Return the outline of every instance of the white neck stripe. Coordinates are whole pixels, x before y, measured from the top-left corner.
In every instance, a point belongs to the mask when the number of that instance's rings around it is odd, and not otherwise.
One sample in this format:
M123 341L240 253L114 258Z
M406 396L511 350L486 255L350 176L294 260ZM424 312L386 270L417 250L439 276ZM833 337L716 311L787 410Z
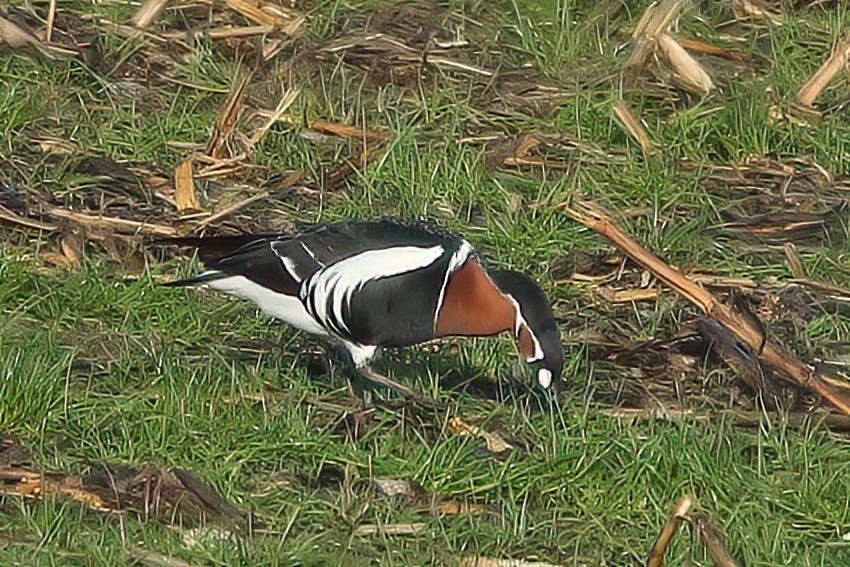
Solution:
M527 357L525 362L530 363L536 362L544 358L544 353L541 345L531 328L522 314L521 308L518 302L510 295L505 296L511 301L515 308L516 316L514 331L515 336L518 338L521 327L525 326L531 336L534 346L534 353L532 357Z
M468 242L464 240L459 248L453 253L448 265L442 284L436 308L434 314L434 329L436 330L438 319L445 299L445 295L449 281L452 275L463 266L474 253L472 246Z

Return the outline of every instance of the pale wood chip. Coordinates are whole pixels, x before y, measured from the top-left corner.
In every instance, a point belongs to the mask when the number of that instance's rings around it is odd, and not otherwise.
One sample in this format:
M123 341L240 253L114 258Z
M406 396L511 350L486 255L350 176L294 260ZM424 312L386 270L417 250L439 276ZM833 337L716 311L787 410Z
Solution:
M668 34L661 34L658 39L659 45L673 68L683 87L699 94L706 95L715 87L711 78L701 65L675 40Z
M848 60L850 60L850 31L848 31L840 41L831 55L797 93L797 102L804 106L811 106L817 97L831 80L839 71L847 66Z
M405 524L368 525L359 526L354 532L355 535L362 536L381 534L390 535L416 535L422 532L427 525L424 523L409 523Z
M184 212L188 210L196 210L200 208L196 198L194 180L194 170L192 158L187 158L175 169L174 176L175 191L174 198L175 205L180 213Z
M131 20L134 26L141 28L148 26L162 11L166 5L168 0L145 0L138 11Z

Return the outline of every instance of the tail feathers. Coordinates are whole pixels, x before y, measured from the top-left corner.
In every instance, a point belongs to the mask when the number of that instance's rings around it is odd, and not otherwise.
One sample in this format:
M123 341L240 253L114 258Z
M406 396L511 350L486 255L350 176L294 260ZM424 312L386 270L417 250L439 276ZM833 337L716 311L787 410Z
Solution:
M218 271L208 271L193 277L169 282L161 284L166 287L185 287L199 285L229 277L229 275Z
M249 243L279 235L247 235L206 237L185 237L163 238L154 240L153 244L166 245L187 246L196 247L198 251L198 257L206 264L213 264L235 252Z

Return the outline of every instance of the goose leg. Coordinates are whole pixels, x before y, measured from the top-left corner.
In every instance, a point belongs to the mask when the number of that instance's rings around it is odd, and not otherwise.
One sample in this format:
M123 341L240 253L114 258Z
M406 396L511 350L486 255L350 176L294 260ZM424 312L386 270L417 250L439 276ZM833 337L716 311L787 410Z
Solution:
M438 410L442 408L442 405L430 397L418 395L412 390L392 380L376 371L367 364L358 366L357 367L358 372L370 382L376 384L389 388L404 396L406 405L411 408L419 408L419 410ZM364 404L368 404L366 407L372 403L371 396L367 399L364 394ZM368 390L366 394L372 394Z
M356 367L359 374L371 383L383 386L393 390L408 399L416 399L416 394L410 389L396 382L374 370L369 364L361 364Z

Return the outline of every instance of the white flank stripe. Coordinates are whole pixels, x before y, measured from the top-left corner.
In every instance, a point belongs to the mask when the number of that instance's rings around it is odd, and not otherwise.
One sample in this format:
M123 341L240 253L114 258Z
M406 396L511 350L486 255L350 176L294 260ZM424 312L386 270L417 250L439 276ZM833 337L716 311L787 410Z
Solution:
M327 333L310 315L299 298L277 293L254 282L243 276L234 276L212 281L203 286L253 301L266 314L281 320L294 327L315 334L326 335Z
M434 328L436 329L437 322L443 305L446 291L451 275L461 267L462 267L474 252L473 248L468 242L464 240L461 245L451 258L443 280L434 316Z
M349 332L344 319L344 309L350 305L353 295L367 283L384 278L401 275L430 266L443 255L444 249L438 245L428 248L412 246L397 247L367 251L340 261L317 272L304 283L301 290L301 299L308 303L313 316L327 328Z

